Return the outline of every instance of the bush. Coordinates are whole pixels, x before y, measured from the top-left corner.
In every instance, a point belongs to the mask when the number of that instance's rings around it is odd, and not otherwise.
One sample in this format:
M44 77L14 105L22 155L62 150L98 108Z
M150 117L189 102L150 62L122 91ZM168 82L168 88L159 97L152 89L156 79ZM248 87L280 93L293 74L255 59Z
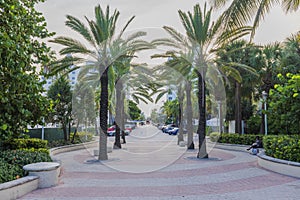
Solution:
M82 143L92 141L93 137L93 134L89 132L77 132L75 138L74 143ZM70 139L72 139L74 134L75 133L71 133L70 135Z
M2 144L2 149L7 149L5 150L12 149L10 150L21 149L28 149L35 148L33 149L47 148L48 144L48 142L47 140L43 140L35 138L31 138L27 139L22 138L20 139L13 139L5 141Z
M247 145L251 145L256 141L256 137L260 135L254 135L246 134L240 135L242 134L227 134L223 133L223 135L222 133L220 138L219 136L218 142L222 143L237 144ZM261 139L261 136L260 137Z
M274 135L270 136L265 136L263 142L264 147L266 156L267 155L276 158L286 160L297 162L300 162L300 136L298 135L293 135L289 136L285 135L273 136Z
M32 149L20 149L18 150L8 150L0 152L0 172L1 176L0 179L0 183L1 183L17 179L26 175L26 173L23 169L23 166L28 164L40 162L51 162L52 160L47 149L38 149L40 150Z
M23 170L19 166L10 164L4 161L3 158L0 158L0 184L6 182L17 179L23 176Z
M212 142L217 142L220 136L220 133L218 132L214 132L210 133L209 137L210 136L211 143Z
M247 121L246 126L246 133L252 134L253 133L258 133L260 132L261 120L261 116L257 115L253 115L255 116L251 116Z

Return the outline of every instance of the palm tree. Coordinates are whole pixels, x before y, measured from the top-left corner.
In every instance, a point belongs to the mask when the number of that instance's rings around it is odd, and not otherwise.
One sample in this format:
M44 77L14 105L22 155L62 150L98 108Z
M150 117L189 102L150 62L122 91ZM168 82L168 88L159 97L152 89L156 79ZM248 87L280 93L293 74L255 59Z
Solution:
M206 100L205 96L206 86L205 87L206 73L208 68L213 66L215 54L215 50L222 46L226 42L230 40L235 39L248 34L251 29L250 27L240 27L231 30L223 29L222 24L222 17L218 18L216 22L211 22L212 7L208 11L205 3L203 13L198 3L194 8L194 12L188 12L186 13L180 10L178 11L182 23L185 29L187 37L179 33L174 29L170 27L164 26L164 29L171 35L172 39L164 39L153 41L154 43L167 45L178 49L184 52L191 51L193 54L192 59L187 61L195 68L198 79L198 95L199 117L199 121L197 133L199 136L199 151L197 157L200 158L208 158L206 147Z
M280 4L286 13L296 11L299 9L300 4L300 0L280 0L282 1L276 0L210 0L214 8L223 8L227 2L231 2L231 3L223 15L225 21L223 21L226 25L231 27L244 25L248 23L253 21L253 31L251 35L252 39L259 24L270 11L273 6Z
M177 82L178 94L180 118L179 122L180 122L178 138L178 143L183 140L183 127L184 115L183 108L184 92L181 90L185 90L186 100L186 107L185 112L187 123L187 136L188 134L187 143L187 149L194 149L193 134L193 127L192 120L193 114L191 96L193 82L191 81L195 78L195 74L193 68L188 60L192 60L188 58L191 55L186 55L180 52L182 54L177 55L172 52L166 52L165 54L161 54L153 55L152 58L158 57L167 58L169 59L165 64L166 66L175 70L183 76L178 79L179 80L175 80L175 85ZM170 70L165 70L164 76L170 75ZM174 76L172 75L171 79L174 79ZM180 83L183 82L183 84Z
M99 142L99 160L108 160L107 149L107 130L108 96L108 83L109 81L108 72L112 63L120 57L128 55L126 54L136 47L139 41L135 40L138 36L146 35L142 32L138 32L134 37L130 37L125 41L121 38L125 30L134 18L134 16L129 19L115 40L115 34L116 26L120 13L116 9L111 15L109 6L107 6L105 13L99 5L95 7L95 20L89 20L86 16L85 18L88 24L88 28L78 19L69 15L67 17L66 25L74 31L80 34L91 47L92 48L88 48L78 40L68 37L58 37L51 41L52 42L63 45L64 47L60 52L61 55L73 54L73 57L61 60L60 62L65 64L58 67L54 67L54 71L58 71L67 67L72 63L74 63L78 66L72 69L75 70L81 67L83 68L88 66L94 68L100 75L100 109L99 113L100 119L100 129L101 127Z
M220 68L221 72L226 76L223 77L229 78L234 83L232 83L234 90L234 105L235 133L242 134L242 89L245 89L248 84L254 83L258 76L255 69L251 65L251 57L255 57L257 55L250 55L253 51L257 52L256 47L252 44L247 43L245 40L238 40L230 43L223 48L218 49L218 59L216 60ZM253 87L248 87L250 88L245 92L251 97L253 93L252 89ZM248 74L252 75L247 77L249 80L246 79Z

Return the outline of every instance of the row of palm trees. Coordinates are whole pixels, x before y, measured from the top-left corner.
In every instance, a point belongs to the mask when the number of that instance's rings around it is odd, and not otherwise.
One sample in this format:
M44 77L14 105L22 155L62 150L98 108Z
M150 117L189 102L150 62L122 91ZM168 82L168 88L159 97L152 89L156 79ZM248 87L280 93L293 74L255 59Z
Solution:
M133 81L134 85L128 86L128 84L123 83L121 78L124 74L128 74L132 69L132 58L140 51L149 49L161 45L167 46L172 49L160 55L156 55L153 57L170 57L172 62L165 63L181 73L186 80L185 89L190 92L190 83L192 76L196 76L197 86L199 121L197 133L199 136L199 147L198 158L208 158L206 147L205 133L206 127L206 82L210 82L218 85L224 79L216 78L218 74L223 75L226 73L236 74L236 70L227 66L222 73L216 66L216 55L219 49L223 48L229 43L248 34L253 33L254 28L247 26L243 26L245 21L236 18L236 16L228 13L232 13L233 6L230 6L228 10L214 22L211 19L213 10L205 4L202 10L198 3L194 8L193 12L188 12L178 11L180 19L185 30L185 34L179 33L174 28L165 26L163 27L170 36L170 38L157 39L149 43L141 39L147 34L144 32L135 32L124 38L124 33L129 25L133 21L134 16L130 18L118 34L116 34L116 27L120 14L116 9L111 15L109 5L103 11L100 5L95 7L95 20L91 20L85 17L86 24L73 16L67 16L66 25L74 31L80 34L88 46L87 46L79 40L68 37L58 37L50 41L64 46L59 54L64 55L72 54L72 57L66 57L53 63L53 73L66 69L71 63L77 65L71 70L82 69L81 75L83 80L88 81L92 81L100 89L99 109L100 123L99 160L104 160L108 159L107 152L107 116L109 105L109 95L112 95L112 87L116 86L117 91L116 95L120 101L116 103L116 110L117 120L122 121L122 114L125 106L118 107L118 105L124 105L124 94L122 89L129 87L136 92L132 95L136 100L140 99L153 101L149 95L159 92L160 85L143 78L141 82ZM132 75L137 80L143 76L149 73L140 73L136 76ZM217 6L227 1L214 1ZM240 1L241 7L237 8L243 8L243 3L249 1ZM120 146L119 141L116 140L115 146ZM233 1L233 5L237 4L237 1ZM236 22L234 27L232 22ZM145 84L141 84L144 80ZM227 23L224 23L225 18Z

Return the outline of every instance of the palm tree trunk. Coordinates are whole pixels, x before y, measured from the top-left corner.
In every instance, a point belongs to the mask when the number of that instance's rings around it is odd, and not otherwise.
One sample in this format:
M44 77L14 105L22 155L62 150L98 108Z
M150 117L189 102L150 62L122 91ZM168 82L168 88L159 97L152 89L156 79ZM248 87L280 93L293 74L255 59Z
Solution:
M179 127L178 136L177 134L178 139L177 144L180 145L178 144L182 141L184 141L183 136L183 123L184 125L183 120L184 122L183 117L183 102L184 96L182 91L181 86L179 86L178 90L178 94L179 110Z
M236 87L234 88L236 89L235 96L235 133L241 134L242 132L241 125L242 121L242 117L241 115L242 111L241 106L241 84L236 81L235 84Z
M101 160L106 160L108 159L107 150L107 126L108 102L108 66L103 73L100 79L101 84L100 103L100 109L99 113L100 121L100 125L101 131L100 129L99 148L99 154L98 159Z
M121 96L123 84L122 83L120 79L115 85L116 87L116 118L115 122L116 121L115 125L116 125L115 138L114 147L112 148L117 149L121 149L120 134L120 126L123 130L121 119Z
M124 145L126 143L125 134L125 110L124 104L125 98L125 94L122 90L121 97L121 102L120 100L121 104L121 128L122 130L121 135L123 142Z
M187 131L188 135L187 144L187 149L194 149L193 134L193 126L192 121L193 113L192 109L191 92L191 84L188 80L186 83L186 92L187 108L186 112L187 116Z
M198 96L199 114L198 127L197 132L199 139L199 151L197 157L198 158L208 158L208 156L206 146L206 104L205 85L205 72L201 73L204 75L202 76L200 72L197 71L198 79Z

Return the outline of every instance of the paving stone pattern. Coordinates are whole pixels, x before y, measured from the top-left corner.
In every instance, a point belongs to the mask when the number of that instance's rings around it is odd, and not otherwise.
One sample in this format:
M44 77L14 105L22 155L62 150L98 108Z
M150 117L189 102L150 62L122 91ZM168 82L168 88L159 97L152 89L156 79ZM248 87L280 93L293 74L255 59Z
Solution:
M195 159L198 150L185 151L185 148L176 146L176 136L163 135L163 133L157 132L159 140L153 139L151 145L148 146L149 142L145 143L141 140L137 140L131 139L136 135L128 136L128 143L123 146L124 150L113 150L113 153L109 154L109 160L102 162L96 162L96 159L91 153L93 149L88 149L60 154L55 157L62 162L62 172L59 185L53 188L41 189L32 192L19 199L24 200L102 200L106 199L111 200L138 200L142 199L147 200L178 200L187 199L224 200L222 199L235 200L241 199L244 200L296 200L300 199L300 179L295 178L282 175L262 169L257 165L256 156L251 155L246 152L230 151L211 148L209 152L210 159ZM153 160L154 155L142 154L141 158L132 152L135 148L138 153L144 147L152 151L150 146L156 148L166 142L166 137L170 141L170 137L175 138L167 148L163 149L155 155L158 161ZM168 159L173 156L176 159L172 162ZM159 165L159 161L163 162L163 160L169 160L161 165ZM142 172L141 168L146 168L148 172ZM145 131L147 126L139 129ZM139 173L131 173L135 170Z

